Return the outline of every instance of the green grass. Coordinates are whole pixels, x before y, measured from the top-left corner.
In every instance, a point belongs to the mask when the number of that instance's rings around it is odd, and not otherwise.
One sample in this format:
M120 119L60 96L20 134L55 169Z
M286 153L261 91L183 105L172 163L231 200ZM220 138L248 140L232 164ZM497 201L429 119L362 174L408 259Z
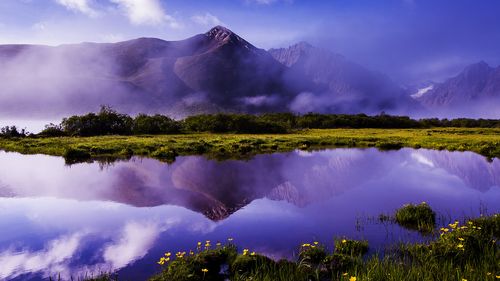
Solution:
M427 203L423 202L417 205L411 204L405 205L397 210L396 209L395 216L395 221L400 225L406 228L411 229L417 230L423 233L430 233L434 230L436 223L436 214Z
M343 147L376 147L382 150L389 149L398 149L402 147L423 148L456 151L473 151L489 158L500 157L500 129L492 129L476 128L472 129L456 128L438 128L434 129L324 129L306 130L288 134L213 134L207 133L201 134L165 135L79 137L50 137L9 139L5 138L0 138L0 149L27 154L44 154L58 156L65 156L70 163L79 161L98 160L110 160L130 157L134 155L154 158L166 161L173 161L177 155L199 155L203 154L217 159L238 158L244 158L261 153L283 152L299 149L309 150L313 149Z
M470 280L500 280L500 252L498 239L500 235L500 215L494 215L466 221L462 224L456 222L445 228L428 243L414 243L397 245L382 255L366 256L369 244L365 241L350 240L345 238L335 240L335 251L329 251L326 246L317 242L305 243L299 247L297 259L293 261L282 260L276 261L247 249L241 251L232 243L225 245L219 244L213 249L209 242L205 248L200 247L188 254L178 254L176 259L161 262L161 272L151 278L151 281L183 280L187 281L208 280L305 280L381 280L411 280L419 281L430 280L457 281Z

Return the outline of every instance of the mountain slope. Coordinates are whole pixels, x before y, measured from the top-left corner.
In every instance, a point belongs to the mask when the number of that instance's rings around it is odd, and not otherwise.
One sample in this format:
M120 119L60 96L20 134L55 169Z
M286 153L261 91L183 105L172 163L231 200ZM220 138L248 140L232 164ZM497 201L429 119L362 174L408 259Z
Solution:
M336 54L301 43L286 49L265 51L254 46L227 28L218 26L205 33L180 41L168 41L152 38L143 38L111 44L88 43L65 45L55 47L31 45L0 45L0 115L27 115L31 117L50 114L60 116L95 111L103 104L111 105L118 110L132 114L140 112L169 114L180 117L190 114L224 111L240 112L293 111L303 112L310 111L337 113L376 113L385 112L407 114L416 107L399 87L383 75L370 71Z
M285 109L286 97L290 95L280 78L285 67L278 63L265 51L255 47L224 27L216 27L205 34L201 34L181 41L170 42L152 38L143 38L111 44L86 43L54 47L30 45L8 45L0 46L0 77L2 81L0 103L6 106L2 113L10 113L28 112L32 115L38 110L49 109L48 112L59 111L64 114L84 112L97 109L100 104L109 104L120 110L132 113L142 111L165 111L174 108L181 111L190 107L214 110L220 109L247 111ZM280 98L255 105L251 99L271 93Z
M493 68L484 62L479 62L465 68L460 74L441 83L434 85L434 87L422 96L415 98L427 107L434 110L449 111L459 111L481 116L492 116L495 118L500 118L500 67ZM489 115L486 111L490 110L493 115Z
M318 111L331 112L378 112L388 110L393 112L406 113L417 108L417 104L408 98L405 91L384 75L370 71L363 67L348 60L344 57L327 50L313 47L304 41L288 48L276 49L269 50L270 54L278 61L289 67L288 78L290 82L298 81L297 77L303 77L314 83L316 87L310 90L315 94L314 98L322 101L323 107Z

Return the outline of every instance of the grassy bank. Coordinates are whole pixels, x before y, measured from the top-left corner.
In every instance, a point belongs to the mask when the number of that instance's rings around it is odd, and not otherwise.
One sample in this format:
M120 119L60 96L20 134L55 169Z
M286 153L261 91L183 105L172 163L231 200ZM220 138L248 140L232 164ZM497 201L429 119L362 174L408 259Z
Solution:
M376 147L380 149L398 149L402 147L423 148L456 151L472 151L490 158L500 157L500 129L480 128L437 128L435 129L322 129L306 130L288 134L217 134L205 133L170 135L114 136L82 137L56 137L0 138L0 149L27 154L44 154L58 156L63 156L70 162L76 162L94 159L106 159L127 158L134 155L154 158L167 161L173 161L177 155L206 155L217 158L243 158L262 153L283 152L298 149L311 149L345 147Z
M315 240L298 246L296 257L291 260L274 260L261 253L255 252L251 249L239 249L231 237L226 242L210 241L199 242L190 249L176 253L166 252L153 266L158 267L158 273L151 277L149 281L221 281L225 280L240 281L258 280L263 281L389 281L426 281L430 280L449 281L467 281L500 280L500 214L452 223L445 227L433 231L434 238L425 243L394 244L381 253L368 254L369 246L367 241L352 240L346 237L337 238L332 245L323 245ZM126 276L113 277L109 274L88 281L105 281L128 280Z
M208 241L200 242L192 249L174 255L168 252L159 259L160 273L152 277L150 281L166 281L170 280L183 281L214 280L316 280L347 280L351 281L374 280L416 280L438 280L442 281L451 280L465 281L470 280L500 280L500 256L498 239L500 235L500 215L495 215L451 224L446 228L441 228L435 235L435 239L425 244L415 243L394 245L391 249L380 255L366 256L369 246L367 241L360 241L343 238L336 239L332 248L314 241L300 245L296 259L275 261L250 249L240 249L231 241L225 244Z

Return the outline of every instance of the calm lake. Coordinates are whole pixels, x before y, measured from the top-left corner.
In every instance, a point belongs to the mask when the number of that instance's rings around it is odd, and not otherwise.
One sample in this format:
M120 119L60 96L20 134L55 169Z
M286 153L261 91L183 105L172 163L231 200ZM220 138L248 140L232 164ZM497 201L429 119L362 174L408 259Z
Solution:
M180 157L171 165L154 160L137 158L112 164L86 163L67 166L63 158L0 152L0 279L15 280L40 280L49 276L78 277L88 273L116 270L127 280L144 280L160 269L156 262L165 251L175 252L195 249L197 241L225 242L231 236L239 246L277 258L292 258L301 242L321 241L331 247L335 236L369 240L372 251L383 251L385 246L393 242L426 239L390 223L379 223L377 217L383 213L391 213L404 204L426 202L438 213L438 224L446 224L454 219L500 212L500 160L490 161L475 153L404 149L397 151L379 151L375 149L335 149L315 152L295 152L256 156L250 160L214 161L200 156Z

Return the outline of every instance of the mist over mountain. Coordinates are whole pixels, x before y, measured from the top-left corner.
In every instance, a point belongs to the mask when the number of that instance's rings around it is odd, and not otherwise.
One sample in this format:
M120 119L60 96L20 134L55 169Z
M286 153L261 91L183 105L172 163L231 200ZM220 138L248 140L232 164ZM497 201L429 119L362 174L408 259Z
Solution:
M121 112L132 114L141 113L160 113L178 117L194 114L226 111L254 113L276 111L377 114L383 111L391 114L412 115L432 115L445 107L450 109L449 114L460 112L462 103L475 101L488 103L490 98L498 97L500 81L500 71L483 65L475 66L449 81L435 86L417 97L383 74L368 69L328 50L314 47L304 42L282 49L263 50L256 47L225 27L217 26L206 33L197 35L181 41L168 41L152 38L142 38L116 43L85 43L53 47L37 45L0 45L0 116L63 116L97 110L100 105L109 105ZM497 105L497 100L490 104Z
M324 49L316 48L306 42L302 42L287 48L268 50L275 59L288 67L287 77L289 84L297 83L297 77L303 77L307 81L311 81L317 87L312 87L310 92L300 93L291 105L292 110L300 112L318 111L326 113L339 112L355 113L360 112L378 113L382 111L390 111L394 113L407 114L418 110L418 105L408 97L405 91L383 74L371 71L358 64L350 61L343 56Z
M441 83L434 84L413 97L420 102L432 112L438 112L447 116L462 116L499 118L500 114L500 67L495 68L491 67L486 63L482 61L468 66L456 76Z

